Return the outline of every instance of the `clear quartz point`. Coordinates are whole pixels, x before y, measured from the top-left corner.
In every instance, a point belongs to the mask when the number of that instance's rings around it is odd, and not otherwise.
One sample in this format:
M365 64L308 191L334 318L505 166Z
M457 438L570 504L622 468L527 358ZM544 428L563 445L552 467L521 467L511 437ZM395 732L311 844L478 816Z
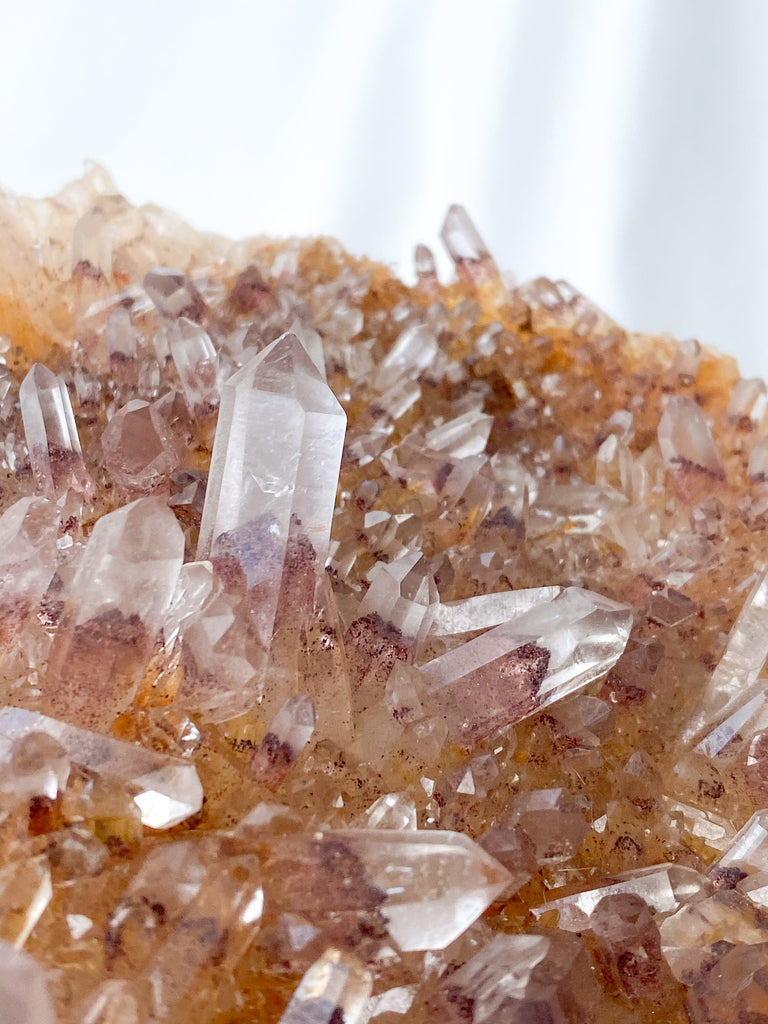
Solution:
M493 423L493 417L478 410L472 410L431 429L424 438L429 449L449 457L459 459L484 452Z
M169 329L169 342L171 354L190 410L198 419L202 419L215 411L219 404L219 393L217 381L217 354L210 336L199 324L181 315Z
M132 323L130 312L125 306L120 305L110 313L107 319L105 331L110 360L136 360L138 356L139 333Z
M144 289L160 313L171 320L183 316L196 322L203 319L207 310L202 298L190 279L181 271L166 267L160 267L149 271L144 278Z
M580 943L571 936L510 934L496 936L457 970L446 973L437 1002L445 1001L445 1019L461 1020L448 1015L454 1005L471 1005L471 1024L521 1024L538 1021L560 1024L577 1019L571 1015L574 983L569 977L581 948Z
M533 915L538 918L552 911L558 912L558 925L561 930L578 932L590 926L590 919L601 900L607 896L629 893L639 896L658 916L667 916L674 913L683 906L704 899L712 893L713 886L710 880L692 868L676 864L662 864L621 874L597 887L552 900L532 909Z
M130 704L142 677L175 591L184 555L184 534L173 514L158 497L139 499L100 518L94 527L76 572L53 645L42 690L45 709L65 720L74 721L99 731L107 731L116 716Z
M439 636L446 636L482 630L497 626L514 619L539 604L549 602L562 593L562 588L557 586L530 588L479 595L461 600L440 603L436 610L430 633Z
M0 629L6 626L5 620L10 616L19 619L40 600L54 573L57 553L56 543L59 519L58 508L45 498L25 497L14 503L0 517Z
M84 465L78 432L67 387L63 380L40 363L36 363L29 371L21 384L19 395L23 423L32 471L38 488L44 496L54 500L64 495L70 488L86 496L92 494L93 486Z
M414 801L404 793L387 793L376 799L359 817L354 826L363 829L375 828L390 829L417 829L417 813Z
M112 418L102 434L101 443L105 466L117 485L129 492L149 493L171 474L179 465L179 453L164 418L159 411L158 403L150 404L141 400L131 400L119 409Z
M0 1013L4 1024L56 1024L43 969L31 956L0 941Z
M532 842L537 863L556 863L570 860L576 852L588 828L585 811L589 808L586 799L576 797L560 788L552 788L519 793L513 798L510 811L503 822L510 827L520 827Z
M468 928L506 887L511 879L506 869L464 834L446 831L391 830L378 828L254 837L254 841L265 869L265 914L301 913L317 926L332 933L338 923L337 916L342 910L348 921L344 933L349 939L360 930L358 942L363 940L373 919L384 926L401 951L413 951L445 948Z
M688 743L697 742L699 749L710 757L716 755L737 733L745 722L736 720L729 722L732 715L760 698L766 686L759 676L768 656L768 572L763 572L759 577L745 601L728 637L726 648L699 701L696 710L682 730L682 740Z
M194 764L184 760L155 753L138 746L79 728L35 712L7 706L0 710L0 743L16 741L31 733L44 733L59 743L73 763L97 774L115 779L132 789L134 801L140 811L143 824L151 829L168 829L201 810L203 794Z
M439 351L437 339L431 327L425 324L416 324L408 327L401 333L380 364L374 378L374 385L378 391L386 391L403 379L415 379L432 365Z
M714 479L720 480L724 479L724 471L707 422L703 412L696 402L683 396L673 395L668 400L658 426L658 441L664 460L668 467L682 470L691 467L703 470Z
M267 789L274 791L278 789L296 760L312 738L317 721L317 717L313 701L307 695L298 695L289 698L282 706L273 720L268 731L250 761L250 771Z
M626 646L633 619L630 607L593 593L576 588L567 588L558 596L434 659L420 667L430 687L431 696L446 719L451 733L464 741L473 742L523 718L594 681L614 665Z
M18 948L22 948L50 903L53 893L50 867L46 856L42 855L12 861L0 869L0 939Z
M367 1019L367 1007L374 980L370 972L358 959L332 948L325 951L321 957L307 970L280 1019L278 1024L363 1024Z
M441 239L453 261L460 276L471 283L480 283L498 275L498 271L487 247L465 209L459 205L452 205L447 212L440 234Z
M427 245L420 243L415 246L414 253L414 269L416 274L418 285L423 288L434 288L438 283L438 278L436 264L433 252Z
M759 810L752 816L735 836L730 844L713 866L710 872L714 877L735 868L740 874L749 876L757 873L768 874L768 810Z
M432 625L439 602L437 588L427 562L419 552L411 551L389 563L377 562L369 574L370 586L361 604L361 614L366 615L377 615L385 622L390 624L398 631L414 657L418 657Z
M734 423L752 428L756 427L763 421L768 405L768 393L765 382L761 378L739 379L734 386L726 414L729 420Z
M295 535L299 546L297 557L322 568L327 556L346 421L342 408L295 335L286 333L253 358L224 385L198 545L198 559L210 558L241 578L248 592L258 588L259 613L257 622L266 648L270 645L290 533Z
M693 1024L757 1022L766 1015L766 972L768 968L768 929L765 924L765 912L757 910L744 896L734 890L719 890L713 897L691 907L686 907L660 924L661 949L673 975L686 985L686 1008Z
M294 335L299 340L322 377L326 380L326 368L322 337L318 332L298 319L294 319L287 332Z

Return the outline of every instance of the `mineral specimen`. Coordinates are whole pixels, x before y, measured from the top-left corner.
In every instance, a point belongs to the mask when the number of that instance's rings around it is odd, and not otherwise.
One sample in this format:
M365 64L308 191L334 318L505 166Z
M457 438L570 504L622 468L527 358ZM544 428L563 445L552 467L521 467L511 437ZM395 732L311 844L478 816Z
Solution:
M444 284L428 247L417 246L413 287L326 239L233 242L196 232L156 207L132 208L98 167L50 201L0 197L0 1021L29 1024L544 1024L768 1024L768 599L768 404L763 382L739 379L734 363L697 343L629 334L565 282L509 283L463 208L451 207L441 233L458 278Z

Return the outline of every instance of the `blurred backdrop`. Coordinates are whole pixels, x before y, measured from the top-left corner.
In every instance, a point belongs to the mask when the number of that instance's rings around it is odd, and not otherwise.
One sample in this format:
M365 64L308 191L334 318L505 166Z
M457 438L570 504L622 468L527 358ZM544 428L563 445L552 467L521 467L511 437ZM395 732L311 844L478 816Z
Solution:
M4 43L0 71L0 185L26 194L49 194L80 173L86 156L105 164L131 201L155 201L175 209L196 226L232 235L333 233L351 249L384 259L409 276L414 242L434 244L444 211L451 202L464 203L500 264L523 278L541 274L567 278L627 326L694 337L738 355L744 373L768 376L765 304L768 264L768 0L287 0L204 3L197 0L38 0L33 4L3 3Z

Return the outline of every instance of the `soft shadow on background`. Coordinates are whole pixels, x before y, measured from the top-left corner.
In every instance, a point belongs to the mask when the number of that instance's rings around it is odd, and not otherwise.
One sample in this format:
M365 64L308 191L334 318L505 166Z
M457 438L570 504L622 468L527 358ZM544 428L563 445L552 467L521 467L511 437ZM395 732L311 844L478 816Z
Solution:
M541 274L567 278L629 327L693 336L738 355L744 373L768 376L764 304L768 271L768 81L765 57L768 5L764 0L301 0L241 3L40 0L32 6L6 5L0 79L0 184L25 194L49 194L80 173L85 156L106 164L129 199L169 205L197 226L232 235L329 233L351 248L394 263L408 276L413 242L433 243L449 202L466 205L500 264L523 278Z

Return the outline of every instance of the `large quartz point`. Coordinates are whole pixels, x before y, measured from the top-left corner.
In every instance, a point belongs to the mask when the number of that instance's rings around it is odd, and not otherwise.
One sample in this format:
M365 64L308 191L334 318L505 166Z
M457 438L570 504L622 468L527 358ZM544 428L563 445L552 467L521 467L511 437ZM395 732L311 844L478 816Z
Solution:
M230 584L251 593L255 623L265 648L270 646L290 534L293 539L295 568L300 572L305 563L322 569L327 553L346 424L344 411L298 339L286 333L241 367L224 385L198 545L198 559L211 558Z
M388 934L402 951L442 949L465 931L506 887L511 875L466 835L454 832L374 829L352 829L278 836L252 836L265 871L265 917L300 913L325 934L328 940L351 948L361 945L377 933Z
M362 1024L366 1019L367 1002L372 986L372 975L356 958L335 949L328 949L306 972L281 1018L279 1024L334 1024Z
M43 707L57 717L100 731L106 731L113 721L131 702L142 677L175 590L184 555L184 535L172 512L158 498L142 498L101 518L94 527L72 583L70 594L54 641L43 686Z
M0 1020L5 1024L54 1024L55 1019L47 989L44 972L32 957L0 941Z
M0 516L0 646L9 641L31 608L35 606L48 586L54 573L57 550L56 545L59 517L57 507L45 498L25 497L16 502Z
M440 656L422 666L434 699L455 738L472 743L539 710L597 679L614 665L624 650L632 624L632 612L629 607L594 593L576 588L567 588L558 596Z
M155 753L137 745L117 740L79 728L38 713L13 707L5 707L0 710L0 749L33 734L42 733L54 740L62 747L71 761L93 773L117 780L129 788L140 811L143 825L155 829L170 828L199 811L203 797L202 788L194 765L188 761Z
M19 392L21 411L31 467L37 487L46 497L54 499L66 493L70 488L87 496L91 494L93 486L85 468L78 432L67 387L62 379L38 362L30 370L21 385Z

